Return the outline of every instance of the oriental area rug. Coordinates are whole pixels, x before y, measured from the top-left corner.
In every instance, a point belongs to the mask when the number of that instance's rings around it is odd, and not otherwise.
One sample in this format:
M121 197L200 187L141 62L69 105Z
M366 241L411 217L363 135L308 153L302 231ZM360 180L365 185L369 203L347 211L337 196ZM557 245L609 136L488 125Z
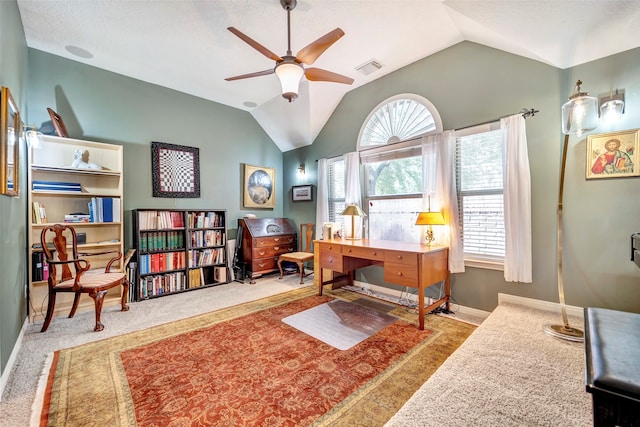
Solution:
M40 420L40 426L278 426L383 425L475 329L473 325L434 315L427 316L424 331L418 330L416 312L398 306L389 312L399 319L347 350L338 350L284 323L282 319L337 299L349 301L357 299L359 295L343 290L328 291L322 296L316 296L316 287L306 287L289 292L182 320L56 352L51 363Z

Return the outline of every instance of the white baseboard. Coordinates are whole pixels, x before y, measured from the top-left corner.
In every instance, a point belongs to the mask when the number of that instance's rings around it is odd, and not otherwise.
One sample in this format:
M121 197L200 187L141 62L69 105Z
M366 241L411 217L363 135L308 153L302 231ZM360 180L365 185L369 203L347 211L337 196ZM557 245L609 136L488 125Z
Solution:
M23 323L21 330L5 367L0 378L0 401L2 400L2 396L7 383L14 364L21 346L22 340L28 324L28 317L26 317Z
M486 319L491 313L491 312L486 311L473 308L464 306L457 304L456 307L456 311L462 314L482 319Z
M504 302L522 305L542 310L555 312L560 314L561 312L560 304L558 303L523 297L502 293L498 293L498 304ZM566 305L566 310L568 315L583 318L584 314L582 307Z

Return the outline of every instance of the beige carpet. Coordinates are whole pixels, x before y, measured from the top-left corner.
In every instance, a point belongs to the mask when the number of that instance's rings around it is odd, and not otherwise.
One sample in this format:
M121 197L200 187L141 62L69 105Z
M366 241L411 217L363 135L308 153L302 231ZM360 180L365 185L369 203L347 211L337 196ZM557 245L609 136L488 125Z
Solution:
M560 323L562 317L558 314L503 302L443 364L385 426L578 426L582 427L592 425L591 395L585 391L585 374L583 344L559 340L542 332L543 325ZM577 326L582 324L582 319L571 319L570 324Z

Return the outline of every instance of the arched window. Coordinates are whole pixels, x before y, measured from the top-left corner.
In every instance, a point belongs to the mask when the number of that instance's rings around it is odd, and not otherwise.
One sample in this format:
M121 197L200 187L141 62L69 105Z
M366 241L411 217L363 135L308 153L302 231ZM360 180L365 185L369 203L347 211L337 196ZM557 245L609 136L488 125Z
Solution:
M442 131L442 124L439 114L431 102L420 96L413 94L400 94L387 99L375 107L368 116L361 128L358 141L358 148L364 168L366 206L368 210L368 232L371 239L418 241L420 237L420 231L415 224L415 219L422 206L422 175L421 136L429 133Z
M421 96L413 94L400 94L387 99L376 106L368 116L361 128L358 139L358 151L374 147L383 146L409 140L434 131L442 131L442 124L439 114L431 102Z

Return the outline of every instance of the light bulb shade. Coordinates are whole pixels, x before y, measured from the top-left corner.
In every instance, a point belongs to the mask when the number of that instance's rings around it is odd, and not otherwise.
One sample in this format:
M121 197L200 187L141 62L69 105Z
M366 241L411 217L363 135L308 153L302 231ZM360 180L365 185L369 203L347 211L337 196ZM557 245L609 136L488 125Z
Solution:
M623 114L624 108L624 101L620 99L614 99L603 103L600 107L600 115L603 121L607 123L611 123L619 120Z
M359 206L353 204L346 207L341 214L341 215L346 216L365 216L364 212L362 210Z
M442 212L420 212L416 220L415 225L445 225L444 218Z
M293 62L286 62L276 65L275 72L280 81L282 89L282 96L290 101L297 98L298 94L299 86L300 81L304 73L304 70L300 64Z
M579 79L576 84L575 92L570 96L568 101L562 107L562 125L564 134L575 134L579 136L583 133L595 129L598 125L598 101L595 97L589 96L588 92L581 92L580 89L582 83Z

